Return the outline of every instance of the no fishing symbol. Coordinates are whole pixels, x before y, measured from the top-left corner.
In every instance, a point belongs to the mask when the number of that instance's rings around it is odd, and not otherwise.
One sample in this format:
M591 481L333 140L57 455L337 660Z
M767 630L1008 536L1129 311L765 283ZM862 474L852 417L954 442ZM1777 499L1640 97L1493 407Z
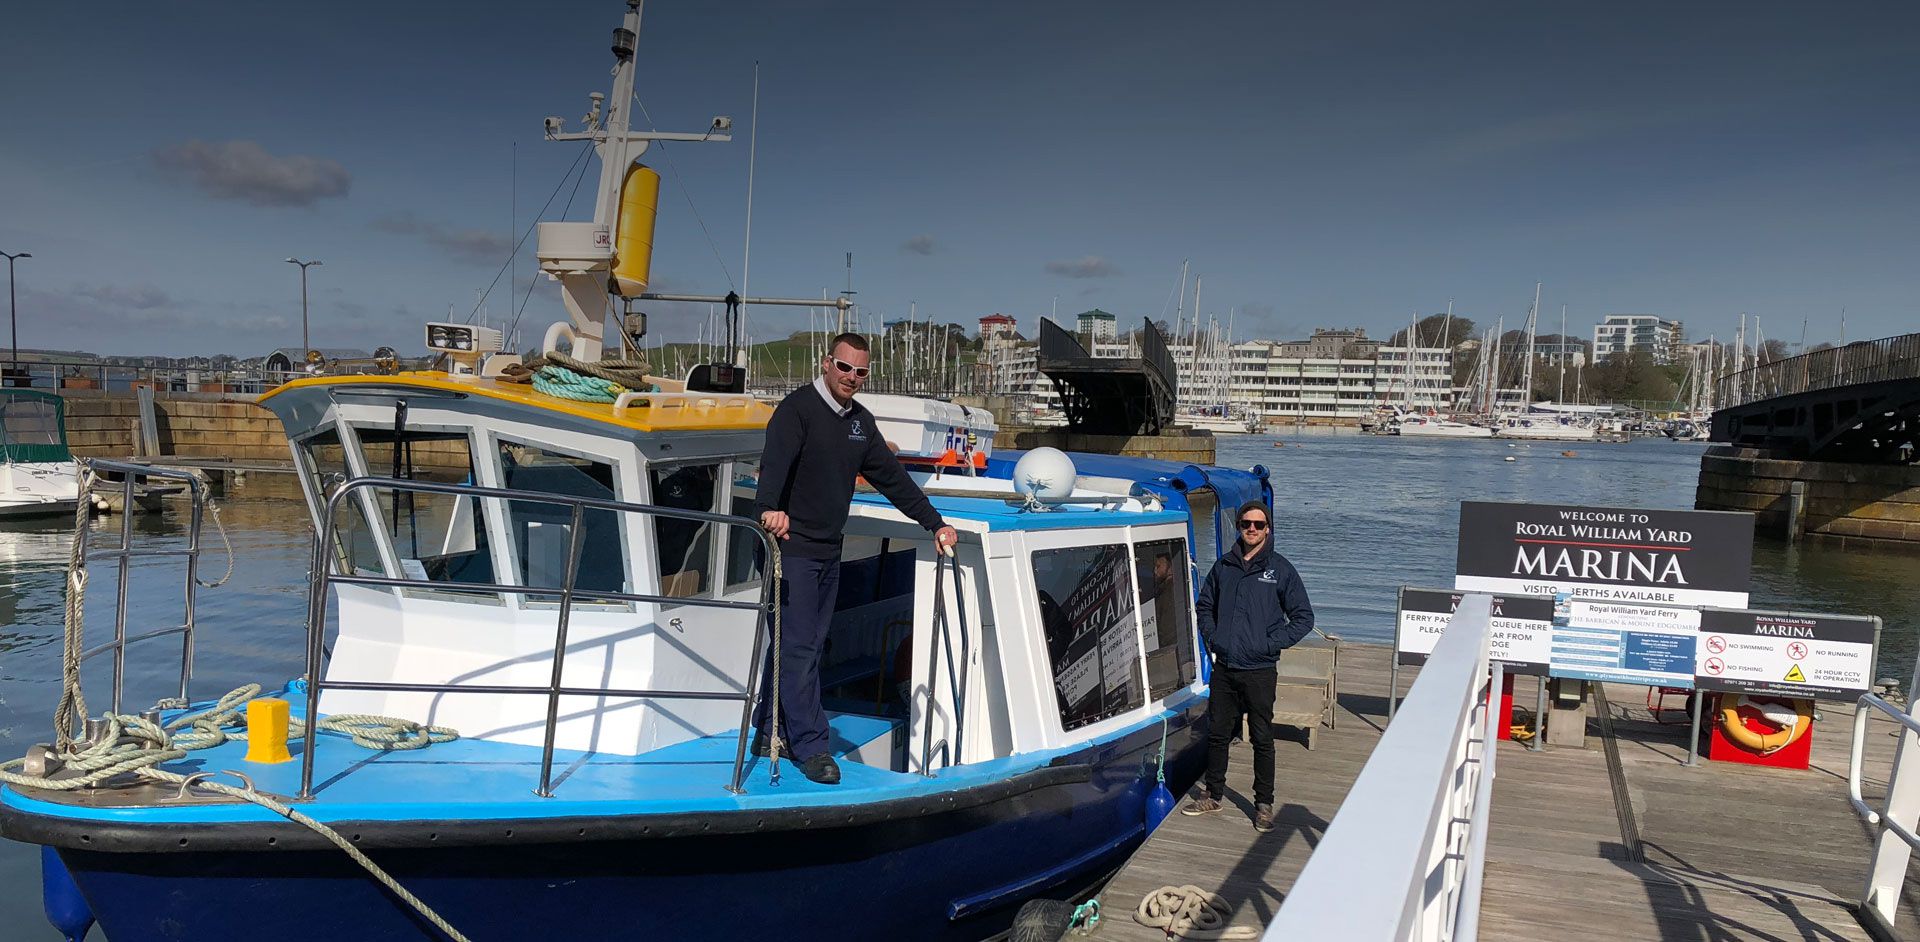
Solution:
M1724 663L1718 658L1708 658L1705 662L1704 666L1707 673L1714 675L1718 675L1722 673L1724 669Z

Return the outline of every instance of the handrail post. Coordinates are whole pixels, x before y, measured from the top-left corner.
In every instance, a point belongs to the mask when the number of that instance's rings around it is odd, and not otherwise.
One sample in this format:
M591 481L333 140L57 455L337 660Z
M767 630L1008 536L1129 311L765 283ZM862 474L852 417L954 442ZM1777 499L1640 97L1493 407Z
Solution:
M747 530L760 538L764 549L762 573L761 606L756 616L752 651L744 691L743 706L732 779L728 790L737 795L743 792L747 738L757 698L765 692L759 689L764 657L772 662L777 653L766 651L769 620L775 617L779 588L773 576L779 551L770 534L756 526L747 526ZM780 704L770 705L770 711L780 710ZM775 661L772 669L779 669Z
M311 561L306 680L306 703L302 758L301 785L298 798L311 801L314 796L312 788L319 721L319 700L323 684L321 675L326 608L333 567L334 555L330 550L337 540L336 518L343 497L351 488L342 485L325 498L321 530L316 534Z
M112 660L112 685L111 708L114 713L122 712L125 657L127 600L131 552L132 526L132 474L123 472L125 503L122 509L121 541L118 550L118 563L115 629L115 647ZM82 494L78 499L89 500L91 496Z
M553 757L556 741L560 694L563 681L569 622L583 541L583 506L576 503L572 509L568 555L556 627L556 634L543 745L539 787L535 793L542 798L552 797L551 780Z
M202 484L195 478L189 478L190 512L189 542L184 585L185 602L182 647L182 660L178 698L183 709L190 703L189 692L195 655L196 605L198 581L198 569L206 498L202 492ZM132 511L130 502L123 510L130 515Z

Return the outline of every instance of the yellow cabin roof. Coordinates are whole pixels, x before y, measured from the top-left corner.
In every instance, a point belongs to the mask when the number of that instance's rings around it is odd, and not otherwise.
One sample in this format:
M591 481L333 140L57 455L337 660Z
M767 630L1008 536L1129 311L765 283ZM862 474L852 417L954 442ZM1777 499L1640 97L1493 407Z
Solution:
M643 432L713 430L745 430L765 428L773 407L744 395L724 393L680 393L640 394L626 407L615 411L614 404L568 400L537 392L528 384L503 382L491 377L453 376L441 371L419 371L385 375L347 375L311 377L292 380L261 395L261 402L292 390L358 385L404 386L481 396Z

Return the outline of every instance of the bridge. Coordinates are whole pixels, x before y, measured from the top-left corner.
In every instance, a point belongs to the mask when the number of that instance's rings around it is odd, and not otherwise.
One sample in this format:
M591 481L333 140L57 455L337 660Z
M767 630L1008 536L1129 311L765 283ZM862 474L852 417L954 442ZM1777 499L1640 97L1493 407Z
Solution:
M1142 329L1139 357L1095 357L1088 352L1072 334L1043 317L1038 340L1037 369L1049 377L1060 394L1070 430L1092 434L1115 435L1158 435L1174 424L1177 395L1177 371L1164 336L1149 318Z
M1812 352L1768 363L1721 378L1718 385L1719 408L1711 418L1711 440L1764 450L1782 458L1906 465L1915 461L1920 439L1920 332Z

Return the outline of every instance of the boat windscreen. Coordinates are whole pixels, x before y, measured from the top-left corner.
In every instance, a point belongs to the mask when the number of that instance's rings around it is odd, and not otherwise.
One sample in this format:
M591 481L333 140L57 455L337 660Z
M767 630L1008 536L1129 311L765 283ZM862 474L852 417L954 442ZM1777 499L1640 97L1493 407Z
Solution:
M9 462L62 462L71 460L71 454L65 442L62 401L56 397L9 397L0 400L0 459Z

